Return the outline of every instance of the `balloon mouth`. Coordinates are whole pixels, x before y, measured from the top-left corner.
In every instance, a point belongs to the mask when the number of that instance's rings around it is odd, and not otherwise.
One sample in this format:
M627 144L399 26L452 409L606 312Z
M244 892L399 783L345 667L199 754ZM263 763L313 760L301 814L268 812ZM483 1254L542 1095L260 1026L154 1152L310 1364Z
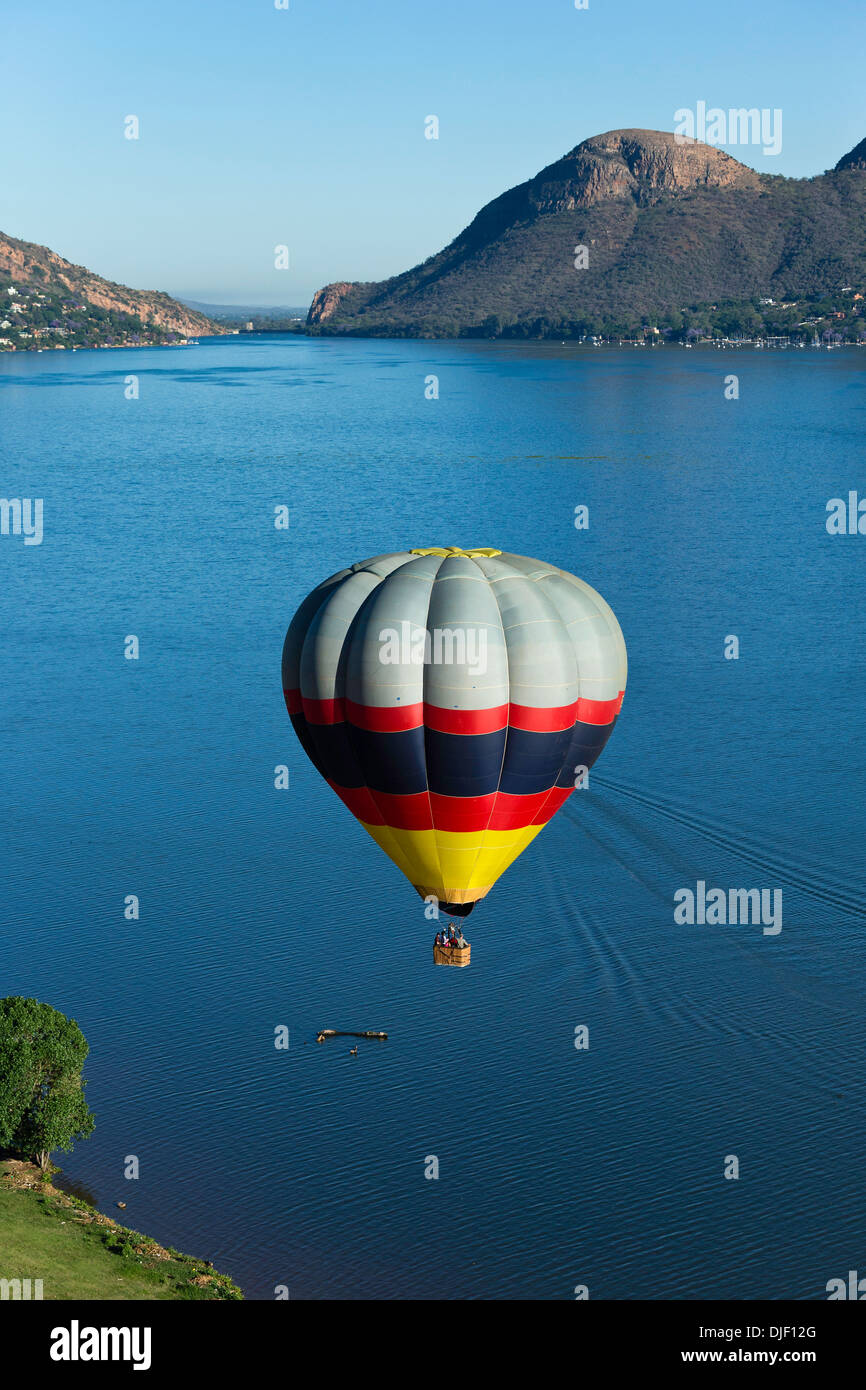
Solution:
M494 548L481 548L463 549L455 547L444 548L439 547L413 549L410 553L418 556L434 555L446 558L458 557L473 558L491 558L502 554L501 550Z
M475 906L475 902L459 903L440 902L438 904L439 912L451 917L465 917L469 915Z

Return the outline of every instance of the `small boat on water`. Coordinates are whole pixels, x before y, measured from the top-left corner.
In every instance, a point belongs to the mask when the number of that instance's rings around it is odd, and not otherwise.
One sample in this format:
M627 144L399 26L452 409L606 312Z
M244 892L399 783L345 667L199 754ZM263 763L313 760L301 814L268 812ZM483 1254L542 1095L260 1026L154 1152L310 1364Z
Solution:
M387 1040L388 1036L387 1032L374 1030L358 1031L345 1031L329 1029L323 1029L319 1031L316 1039L317 1043L323 1043L326 1039L336 1037L351 1037L368 1038L380 1040Z

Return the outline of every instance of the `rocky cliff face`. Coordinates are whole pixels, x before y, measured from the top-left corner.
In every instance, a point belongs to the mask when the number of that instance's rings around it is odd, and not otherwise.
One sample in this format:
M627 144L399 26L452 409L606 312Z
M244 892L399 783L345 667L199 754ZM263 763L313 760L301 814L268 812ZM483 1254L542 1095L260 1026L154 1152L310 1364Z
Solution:
M326 286L315 294L309 310L307 322L311 324L317 324L325 321L333 315L346 295L350 293L356 286L351 282L336 282Z
M696 141L679 144L672 135L647 130L618 130L588 139L526 184L527 202L541 214L594 205L607 200L629 198L646 206L666 195L697 188L758 188L761 177L722 151Z
M110 282L80 266L68 262L47 247L19 240L0 233L0 273L19 285L31 285L43 290L65 288L72 295L100 308L139 317L143 323L186 337L202 334L220 334L227 331L202 314L189 309L163 292L139 291Z

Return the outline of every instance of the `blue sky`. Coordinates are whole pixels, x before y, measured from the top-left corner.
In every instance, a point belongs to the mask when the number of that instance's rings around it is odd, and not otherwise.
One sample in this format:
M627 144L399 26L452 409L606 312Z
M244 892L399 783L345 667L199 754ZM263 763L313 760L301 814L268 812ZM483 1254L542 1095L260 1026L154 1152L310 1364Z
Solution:
M783 109L783 151L775 159L750 146L730 150L755 168L794 176L820 173L866 135L863 68L866 10L862 0L726 0L591 0L585 11L564 0L289 0L289 10L276 10L273 0L64 0L6 0L0 109L4 134L0 166L0 230L39 243L122 283L224 302L306 304L316 288L335 279L378 279L407 268L448 243L482 205L595 133L632 125L672 131L675 110L697 105ZM124 139L123 119L133 113L141 121L138 141ZM440 120L439 141L424 139L424 119L434 113ZM274 269L274 246L290 247L290 269Z

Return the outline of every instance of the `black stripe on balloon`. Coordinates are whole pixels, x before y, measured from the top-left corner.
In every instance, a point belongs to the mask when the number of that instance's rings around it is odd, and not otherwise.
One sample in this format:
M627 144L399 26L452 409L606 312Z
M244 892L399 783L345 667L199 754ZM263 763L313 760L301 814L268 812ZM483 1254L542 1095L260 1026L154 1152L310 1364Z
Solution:
M573 786L575 781L575 771L577 767L591 767L602 751L613 730L616 720L606 725L593 725L578 723L574 726L567 755L556 785L561 788Z
M536 732L513 729L502 730L483 735L454 735L421 728L387 733L358 729L345 723L329 725L308 724L301 713L291 719L308 756L325 778L348 789L364 786L390 795L412 795L428 791L450 797L479 797L499 790L512 795L533 795L557 786L573 786L576 766L592 767L614 727L577 724L572 731Z

